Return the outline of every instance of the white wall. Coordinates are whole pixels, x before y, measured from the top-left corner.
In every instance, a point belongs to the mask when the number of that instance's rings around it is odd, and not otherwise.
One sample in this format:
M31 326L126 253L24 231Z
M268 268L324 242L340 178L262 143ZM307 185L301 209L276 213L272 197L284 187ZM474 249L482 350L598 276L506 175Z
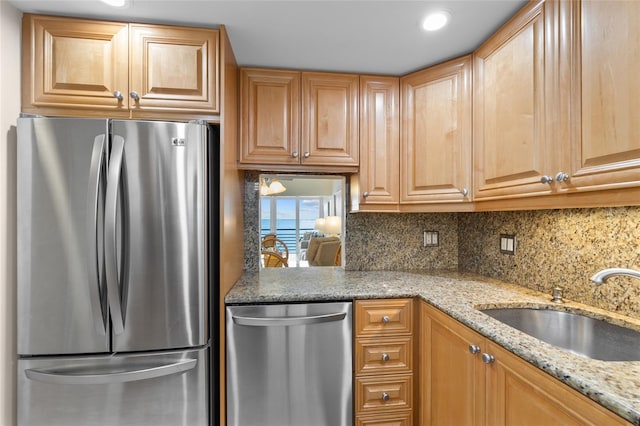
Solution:
M12 425L16 423L15 393L16 385L15 381L16 326L15 302L16 298L16 271L15 262L16 240L15 214L16 138L16 119L20 111L20 64L21 12L4 0L0 0L0 84L0 425Z

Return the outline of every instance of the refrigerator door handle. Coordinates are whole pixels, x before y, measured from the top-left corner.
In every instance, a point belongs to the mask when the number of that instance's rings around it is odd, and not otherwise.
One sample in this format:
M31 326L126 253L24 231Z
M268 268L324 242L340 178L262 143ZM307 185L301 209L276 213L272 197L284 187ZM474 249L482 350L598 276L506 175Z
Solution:
M24 371L28 379L41 382L62 385L60 384L82 385L105 384L121 383L134 381L145 380L180 373L190 370L196 367L197 363L197 359L189 359L162 365L153 364L130 370L123 371L118 367L112 372L105 371L103 367L97 365L95 372L88 371L89 367L83 367L75 369L71 368L67 368L63 370L48 370L28 369Z
M233 316L233 320L237 325L266 327L271 326L290 326L316 324L343 320L346 316L346 312L340 312L338 313L333 313L320 315L299 317L255 317Z
M118 192L122 167L124 151L124 139L120 136L114 135L112 143L112 148L108 172L105 208L105 264L109 306L111 311L111 315L113 330L115 334L122 334L124 331L124 313L122 307L120 285L118 277L117 250L117 218Z
M89 176L87 203L87 225L88 245L87 249L88 257L88 268L89 282L91 305L94 321L97 331L102 335L106 335L107 321L107 311L102 303L102 296L100 290L100 279L98 261L98 240L97 236L98 228L98 212L99 192L104 156L106 135L102 134L95 137L92 151Z

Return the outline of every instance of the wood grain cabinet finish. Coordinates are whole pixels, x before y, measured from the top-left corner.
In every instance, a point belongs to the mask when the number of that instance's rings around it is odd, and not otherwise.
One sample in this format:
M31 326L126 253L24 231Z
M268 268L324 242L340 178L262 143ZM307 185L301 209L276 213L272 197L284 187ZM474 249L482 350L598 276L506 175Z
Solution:
M412 424L415 397L414 392L414 379L413 360L414 354L413 337L413 299L378 299L374 300L356 300L355 305L355 402L356 425L405 425Z
M547 118L549 98L550 74L545 72L545 63L550 63L552 52L545 45L545 2L542 0L528 4L474 53L474 163L475 185L474 196L476 200L549 194L553 192L553 185L542 182L543 177L558 169L556 158L563 154L557 144L555 152L549 140Z
M219 113L219 75L218 68L219 30L108 22L26 14L23 18L23 64L22 111L46 115L136 118L155 118L159 115L197 118Z
M570 101L561 105L561 113L571 118L564 123L570 126L563 129L562 136L571 142L569 163L564 168L571 178L558 184L560 192L588 191L598 189L622 188L640 185L640 121L637 114L640 109L640 81L637 76L640 65L640 3L635 1L626 2L584 0L580 1L564 1L559 4L560 21L567 30L562 36L566 42L560 45L560 56L570 59L563 63L561 89L571 93Z
M241 69L240 84L241 97L240 158L240 163L271 164L299 164L300 136L300 73L293 71L247 68Z
M458 203L471 201L472 170L471 157L472 145L471 56L467 56L413 73L401 78L402 108L402 117L400 151L401 164L400 171L400 201L402 205L433 203Z
M353 210L368 211L397 211L399 207L399 163L400 159L399 148L399 78L395 77L371 76L362 75L360 79L360 165L359 174L352 179L352 193L358 197L354 202Z
M554 378L426 303L421 301L420 316L421 339L420 363L422 367L420 375L420 399L421 403L420 424L424 426L449 424L505 426L510 425L536 426L545 424L562 425L631 425L625 420ZM481 357L484 353L492 355L495 360L489 364L483 363Z

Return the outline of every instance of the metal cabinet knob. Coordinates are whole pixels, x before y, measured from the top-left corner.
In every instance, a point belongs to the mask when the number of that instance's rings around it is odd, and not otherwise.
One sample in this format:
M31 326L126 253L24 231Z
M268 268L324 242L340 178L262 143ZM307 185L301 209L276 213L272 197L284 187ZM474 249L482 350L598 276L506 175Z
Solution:
M389 361L390 358L388 354L386 353L382 353L382 354L381 358L383 362L385 362Z
M130 97L136 102L140 100L140 98L137 92L135 91L131 91L130 93Z
M566 173L561 171L557 173L555 177L555 180L559 182L563 182L569 180L570 178L570 176Z
M495 361L495 357L493 355L485 353L482 354L482 359L483 363L488 364L490 364L494 362Z
M114 97L120 101L124 100L123 99L123 94L119 91L114 91L113 94Z
M390 317L386 315L382 317L382 322L386 324L390 322Z
M469 193L468 189L466 188L464 188L460 191L462 195L466 197Z
M480 352L481 350L481 348L479 346L475 345L471 344L473 345L469 345L469 352L474 355Z
M390 396L387 392L383 392L381 398L384 401L389 401L390 397Z
M553 177L546 175L545 175L541 177L540 181L544 184L549 184L553 182Z
M308 158L310 157L310 153L308 152L304 152L303 156L304 158Z
M366 198L370 195L369 194L368 192L364 192L363 195L364 198Z
M293 151L291 155L292 155L293 158L297 158L298 157L298 153L297 151Z

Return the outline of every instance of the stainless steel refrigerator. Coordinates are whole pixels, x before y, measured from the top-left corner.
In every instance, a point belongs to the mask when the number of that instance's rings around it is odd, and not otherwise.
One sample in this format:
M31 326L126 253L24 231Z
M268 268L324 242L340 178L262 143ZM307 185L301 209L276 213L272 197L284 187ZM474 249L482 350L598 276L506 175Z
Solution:
M208 179L210 130L206 124L91 119L23 118L18 119L18 206L18 286L17 290L18 354L18 424L23 425L207 425L211 420L211 343L209 330L210 280L212 275L209 202L211 187Z

